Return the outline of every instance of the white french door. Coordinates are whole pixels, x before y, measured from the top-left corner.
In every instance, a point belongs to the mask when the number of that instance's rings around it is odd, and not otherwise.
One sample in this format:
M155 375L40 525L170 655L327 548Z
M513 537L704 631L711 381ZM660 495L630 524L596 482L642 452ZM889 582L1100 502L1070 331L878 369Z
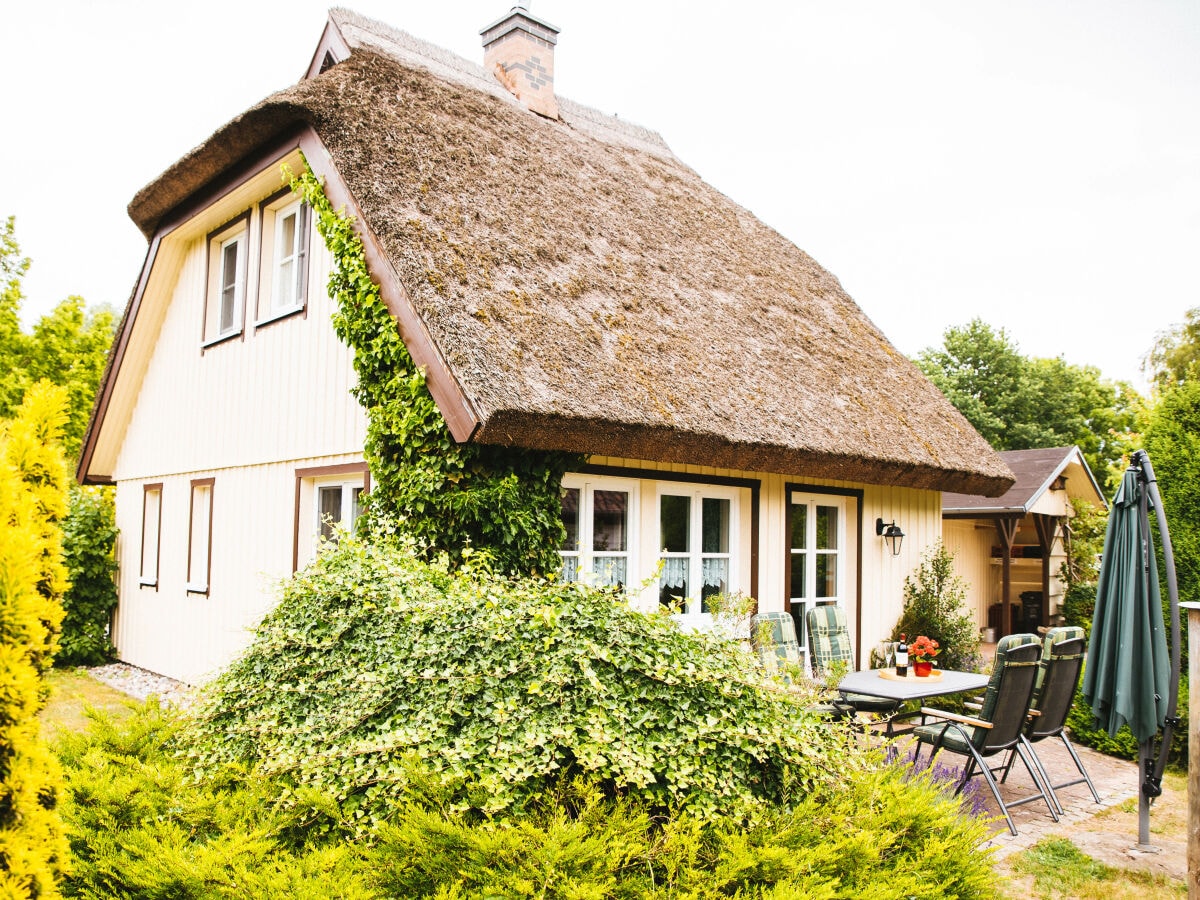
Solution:
M797 635L802 650L807 658L808 637L805 623L808 610L818 605L832 604L844 607L848 582L847 499L836 495L793 492L789 498L789 568L788 577L789 609L795 619Z

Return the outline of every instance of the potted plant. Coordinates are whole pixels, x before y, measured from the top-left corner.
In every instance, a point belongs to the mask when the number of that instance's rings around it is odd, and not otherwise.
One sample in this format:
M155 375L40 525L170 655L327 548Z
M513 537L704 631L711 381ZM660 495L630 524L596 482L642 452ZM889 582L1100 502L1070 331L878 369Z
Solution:
M931 675L934 659L940 651L940 646L937 641L920 634L909 646L909 657L912 663L915 677L927 677Z

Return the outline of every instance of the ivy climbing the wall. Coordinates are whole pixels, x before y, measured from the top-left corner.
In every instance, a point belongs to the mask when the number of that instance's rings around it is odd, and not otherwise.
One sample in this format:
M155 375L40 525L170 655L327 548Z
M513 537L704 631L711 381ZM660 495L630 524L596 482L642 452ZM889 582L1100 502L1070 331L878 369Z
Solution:
M292 189L309 203L315 214L318 230L336 262L328 287L339 308L332 319L337 335L353 349L358 382L353 394L369 416L365 453L373 484L367 506L368 522L392 521L432 552L444 551L457 563L468 548L490 552L497 571L527 574L550 574L561 566L557 551L566 535L560 516L562 475L583 465L583 455L456 442L428 389L424 371L415 364L367 267L364 249L351 218L333 209L319 181L310 169L298 177L287 171Z

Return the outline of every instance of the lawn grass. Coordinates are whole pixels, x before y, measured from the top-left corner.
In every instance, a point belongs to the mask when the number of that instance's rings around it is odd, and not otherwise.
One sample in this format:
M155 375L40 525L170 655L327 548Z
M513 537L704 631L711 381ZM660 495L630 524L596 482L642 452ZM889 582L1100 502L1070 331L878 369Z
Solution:
M1048 900L1055 898L1077 898L1081 900L1176 900L1187 895L1186 883L1163 876L1110 866L1096 860L1085 854L1066 838L1048 838L1039 842L1012 861L1011 871L1018 876L1032 876L1032 889L1026 893L1027 881L1018 895Z
M115 718L122 718L128 715L132 706L138 702L125 694L94 679L83 669L53 669L46 675L45 682L49 690L49 700L39 716L42 723L44 736L52 742L62 731L83 732L89 723L87 709L95 709Z
M1179 900L1187 895L1186 880L1163 873L1161 866L1155 871L1134 867L1124 849L1132 846L1137 834L1137 799L1129 799L1080 823L1070 832L1075 841L1066 836L1044 839L1025 851L1009 858L1003 868L1011 880L1007 893L1009 897L1027 897L1043 900L1074 898L1081 900ZM1186 773L1167 771L1164 781L1164 794L1153 806L1150 818L1151 843L1160 847L1160 853L1183 853L1187 831L1187 792ZM1096 835L1124 835L1125 840L1096 842ZM1100 853L1100 860L1088 853Z

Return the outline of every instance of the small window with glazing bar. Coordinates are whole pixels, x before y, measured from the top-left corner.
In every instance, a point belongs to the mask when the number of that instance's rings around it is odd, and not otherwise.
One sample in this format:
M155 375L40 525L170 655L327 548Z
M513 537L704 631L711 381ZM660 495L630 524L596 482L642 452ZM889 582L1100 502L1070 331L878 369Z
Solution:
M207 346L242 334L248 281L249 253L249 211L208 235L208 262L204 317L204 343Z
M255 322L259 325L305 310L308 278L310 217L308 205L296 198L288 189L266 199L261 205L261 256Z

